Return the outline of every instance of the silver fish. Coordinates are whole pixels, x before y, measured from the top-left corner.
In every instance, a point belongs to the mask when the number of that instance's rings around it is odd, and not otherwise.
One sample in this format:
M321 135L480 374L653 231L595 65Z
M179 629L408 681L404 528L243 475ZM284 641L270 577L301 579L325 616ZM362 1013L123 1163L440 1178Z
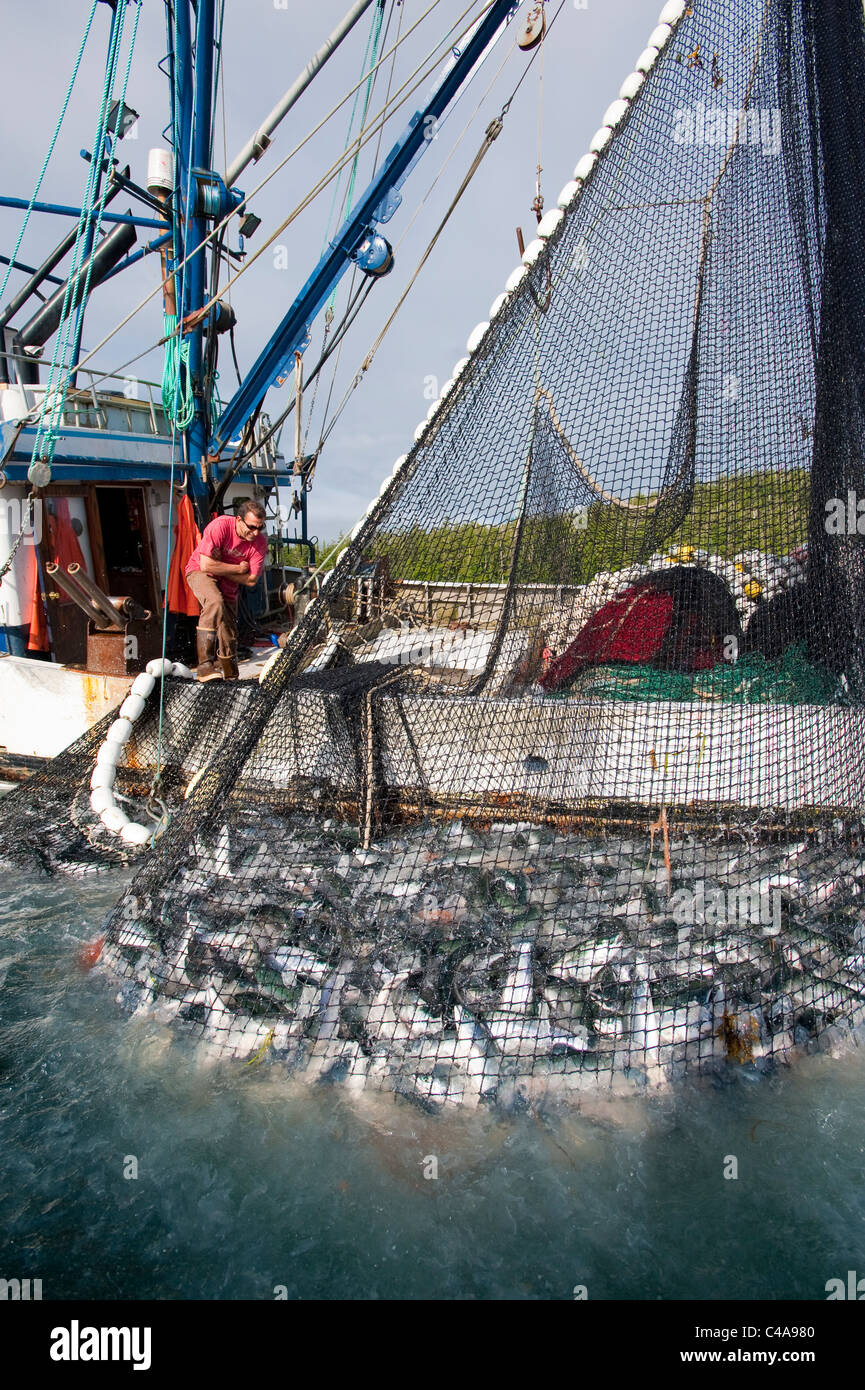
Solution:
M518 959L514 970L509 974L502 990L500 1008L509 1012L524 1014L533 997L533 970L532 961L533 949L531 941L520 944Z
M508 1013L495 1013L488 1015L484 1021L493 1039L504 1053L533 1057L551 1052L556 1048L576 1052L586 1050L588 1040L582 1036L554 1028L548 1006L543 1001L538 1008L538 1016L534 1018L515 1016Z
M331 967L310 952L297 947L286 946L268 953L265 959L270 966L281 974L285 985L289 988L297 979L307 980L319 985L324 985L331 972Z
M634 956L633 948L623 945L621 935L611 939L596 941L568 953L549 967L549 974L570 983L590 985L607 965L619 969L629 966Z
M327 977L323 984L320 999L320 1008L321 1020L317 1036L321 1042L332 1040L337 1036L340 1019L340 1010L344 1002L343 995L348 977L354 967L355 961L349 957L339 963L338 968Z
M630 1020L629 1041L631 1058L649 1064L657 1063L660 1038L660 1017L655 1009L652 997L647 968L639 963L635 968L635 976L633 999Z

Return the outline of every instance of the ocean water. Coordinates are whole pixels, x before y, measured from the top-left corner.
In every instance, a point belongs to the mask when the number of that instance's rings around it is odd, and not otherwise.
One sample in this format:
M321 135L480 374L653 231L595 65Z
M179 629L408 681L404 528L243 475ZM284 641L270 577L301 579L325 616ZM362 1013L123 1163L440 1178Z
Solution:
M384 1095L348 1097L337 1086L300 1087L267 1055L256 1065L205 1062L194 1045L152 1019L134 1020L115 1003L117 987L80 968L79 949L95 936L126 880L121 874L85 881L7 875L0 913L0 1277L42 1278L44 1298L572 1299L583 1287L589 1299L823 1299L826 1281L865 1266L865 1047L838 1058L818 1054L768 1076L738 1065L724 1078L680 1085L666 1096L586 1102L579 1112L430 1115Z

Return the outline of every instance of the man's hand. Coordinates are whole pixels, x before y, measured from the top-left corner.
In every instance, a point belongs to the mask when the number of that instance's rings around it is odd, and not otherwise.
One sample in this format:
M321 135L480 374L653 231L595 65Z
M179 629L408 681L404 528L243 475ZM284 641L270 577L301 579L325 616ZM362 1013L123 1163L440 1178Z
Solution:
M249 574L249 563L245 560L241 560L237 565L238 574L245 575Z

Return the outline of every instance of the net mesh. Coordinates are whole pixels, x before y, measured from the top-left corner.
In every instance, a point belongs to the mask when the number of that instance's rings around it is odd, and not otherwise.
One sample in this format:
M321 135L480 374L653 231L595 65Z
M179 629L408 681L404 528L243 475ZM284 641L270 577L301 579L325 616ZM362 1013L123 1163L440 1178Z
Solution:
M262 683L222 687L167 683L162 790L173 816L110 918L101 965L125 976L128 1007L166 1011L217 1053L273 1062L310 1081L379 1088L433 1107L562 1097L594 1086L660 1087L686 1071L770 1064L856 1036L865 1008L863 796L863 455L865 245L858 201L865 179L865 41L860 0L692 0L539 255L493 319ZM92 740L43 777L38 797L43 817L68 806L69 782L92 766ZM151 708L127 745L124 778L155 765L157 723ZM5 819L20 817L27 790L7 800Z

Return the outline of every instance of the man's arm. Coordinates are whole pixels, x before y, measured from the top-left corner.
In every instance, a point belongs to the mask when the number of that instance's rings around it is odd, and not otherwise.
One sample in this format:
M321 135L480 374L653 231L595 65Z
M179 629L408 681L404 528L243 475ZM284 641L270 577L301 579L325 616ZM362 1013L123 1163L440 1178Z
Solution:
M246 587L252 588L256 586L261 576L263 570L267 552L265 547L256 554L253 559L252 564L247 566L249 572L236 582Z
M226 577L244 584L248 583L249 577L249 566L247 561L241 561L236 564L228 564L203 553L199 559L201 571L215 578Z

